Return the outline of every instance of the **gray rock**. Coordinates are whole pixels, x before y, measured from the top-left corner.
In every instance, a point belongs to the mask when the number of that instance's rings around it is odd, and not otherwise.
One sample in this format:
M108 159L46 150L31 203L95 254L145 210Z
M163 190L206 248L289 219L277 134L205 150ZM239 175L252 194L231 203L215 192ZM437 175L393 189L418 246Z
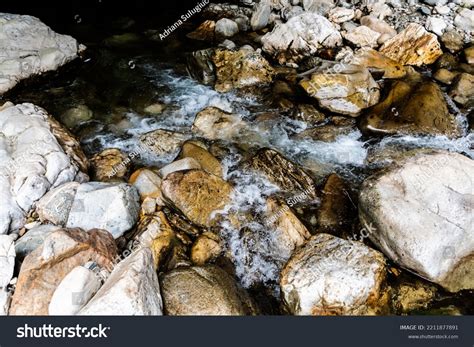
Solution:
M43 222L50 222L56 225L63 226L67 223L68 215L73 203L76 192L80 184L77 182L68 182L51 190L40 199L36 205L36 212L38 213L39 219Z
M96 182L91 182L80 185L76 193L66 224L68 228L78 227L87 230L95 228L100 228L109 231L116 239L124 233L132 228L138 220L140 207L139 202L139 196L136 188L124 183L120 184L116 184Z
M266 26L267 26L270 16L271 12L271 8L270 4L266 1L261 1L261 2L257 4L252 15L250 22L252 29L255 31L262 29Z
M329 11L331 9L336 6L334 0L304 0L302 2L303 4L303 8L307 11L316 13L320 15L326 15Z
M239 32L238 24L231 20L226 18L219 19L216 23L215 29L216 35L227 38L233 36Z
M40 225L30 230L15 242L15 247L16 255L19 260L22 260L29 254L41 245L47 237L49 235L53 232L60 229L60 226L48 225Z
M372 177L364 182L359 198L359 216L362 223L373 230L369 237L384 253L396 263L426 279L436 283L453 292L474 288L474 215L472 211L474 204L473 186L474 178L474 161L460 154L437 151L429 153L420 152L404 160L397 166L384 173Z
M9 235L0 235L0 290L5 290L13 276L15 263L15 256L16 256L14 244L14 238Z
M460 29L469 34L474 33L474 11L466 8L464 8L458 14L455 18L454 20L454 24Z
M201 169L200 165L195 159L191 158L185 158L178 160L171 163L160 169L160 174L162 178L166 178L166 176L174 172L180 171L184 171L194 169Z

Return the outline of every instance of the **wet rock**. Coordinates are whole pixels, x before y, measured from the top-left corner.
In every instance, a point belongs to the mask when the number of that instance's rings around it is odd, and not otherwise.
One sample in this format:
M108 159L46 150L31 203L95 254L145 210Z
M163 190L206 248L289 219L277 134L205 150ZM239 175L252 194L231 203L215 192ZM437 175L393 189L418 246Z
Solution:
M359 115L362 110L374 105L379 101L380 93L379 87L367 69L361 66L346 64L336 64L328 68L321 69L312 73L310 79L303 79L299 84L304 88L308 95L318 100L320 106L333 112L347 115L355 117Z
M1 13L0 18L0 50L2 54L0 58L0 95L12 88L20 81L31 76L54 70L74 59L78 56L79 51L86 48L79 44L75 39L70 36L57 34L46 25L36 18L31 16Z
M250 169L258 172L266 177L269 181L278 186L283 190L289 193L306 193L310 199L315 199L317 195L314 182L310 176L305 171L276 151L272 149L265 148L258 151L257 154L252 157L246 165Z
M186 142L183 146L180 153L179 158L192 158L199 163L200 167L205 171L209 173L222 178L223 176L223 170L219 160L210 153L205 149L191 142Z
M282 270L280 283L284 302L290 313L297 315L368 315L379 314L384 311L387 299L383 289L386 275L384 258L382 254L358 242L344 240L328 234L316 234L302 248L295 253Z
M253 12L250 22L253 31L256 31L262 29L267 26L267 25L269 21L271 12L271 8L270 4L266 1L260 1L256 6Z
M331 48L342 44L342 37L334 26L325 18L317 14L307 12L289 19L288 22L277 24L271 32L262 37L263 50L278 60L279 64L290 63L297 63L304 58L316 54L321 47Z
M80 310L79 315L111 315L115 316L122 315L132 316L141 315L162 315L162 310L163 306L160 291L160 286L158 281L158 277L154 269L152 252L146 248L138 250L122 261L116 266L104 284L86 306Z
M314 141L330 142L334 142L340 136L349 134L355 130L355 126L337 126L332 124L324 125L312 128L309 128L297 134L296 138L302 139L309 138Z
M92 178L93 180L106 182L115 179L123 179L127 174L130 167L131 162L127 155L118 149L114 148L110 148L103 151L95 155L91 160L91 164Z
M215 34L219 37L221 37L228 38L233 36L239 32L239 29L237 23L227 18L222 18L217 21L215 27Z
M466 73L461 73L455 80L449 94L453 99L455 101L459 104L468 107L472 107L474 104L474 75Z
M81 185L77 182L69 182L52 189L40 199L36 205L36 211L41 222L49 222L59 226L65 226L78 188Z
M436 35L429 33L420 25L415 23L411 23L402 31L392 38L386 41L380 49L379 51L388 57L404 65L416 65L414 66L428 65L434 63L439 56L443 53L442 51Z
M191 258L192 262L196 265L203 265L216 259L222 252L222 246L219 238L215 233L205 232L197 238L193 245L191 249Z
M53 225L41 225L31 229L25 234L21 237L15 242L15 250L17 259L21 261L29 254L39 247L50 234L55 231L61 229L61 227Z
M144 168L136 171L131 175L129 182L136 188L140 195L140 198L143 200L149 197L154 198L161 202L162 193L161 195L161 184L162 180L155 172L149 169Z
M187 34L186 36L191 39L199 40L204 41L213 41L215 38L215 34L216 22L215 22L211 20L206 20L195 30L192 32Z
M92 119L93 117L93 112L85 105L79 105L68 110L60 116L60 120L67 128L71 129L75 128L79 124Z
M217 49L212 58L215 66L216 76L216 81L214 88L220 92L227 92L234 89L239 89L266 86L271 83L274 75L274 70L267 61L259 52L248 49L242 49L235 51Z
M370 72L375 73L383 73L383 78L390 79L395 79L404 77L406 73L404 66L389 58L377 51L370 48L366 48L364 49L360 49L354 56L351 61L352 65L353 64L364 66L368 68Z
M158 129L153 131L146 133L140 136L140 142L142 146L157 156L172 156L177 154L182 144L187 140L188 136L182 133L163 129Z
M249 307L250 300L247 295L242 289L238 288L234 281L226 272L215 266L208 265L201 267L196 266L176 269L164 275L161 279L165 314L170 315L246 315L253 313Z
M439 152L426 153L422 152L400 162L399 166L368 179L363 184L359 198L359 217L364 226L370 226L373 231L369 237L386 255L399 265L453 292L474 287L473 257L474 251L474 240L472 232L473 218L472 209L474 198L472 192L472 177L474 177L474 161L457 153Z
M47 315L49 303L56 288L66 275L77 266L80 266L92 260L102 267L111 267L117 252L115 243L111 234L103 230L96 229L86 232L80 229L62 229L52 233L45 239L44 243L25 258L21 267L15 292L13 296L10 311L10 315Z
M67 221L66 226L70 228L80 227L84 229L101 228L107 230L116 238L118 238L133 227L137 221L140 208L139 201L139 196L135 188L125 183L119 184L115 184L95 182L91 182L80 185L77 190Z
M378 40L381 34L373 30L366 26L360 26L349 32L344 34L343 37L348 41L354 45L358 47L378 47Z
M414 282L404 281L397 283L392 290L392 306L397 314L404 314L420 310L427 309L429 305L435 298L437 291L436 287L427 283L418 280Z
M428 81L415 82L395 81L385 100L368 110L361 123L361 129L365 132L379 134L442 134L451 137L455 137L460 133L456 122L454 116L450 114L445 100L441 90L434 82Z
M212 59L213 54L214 56L214 49L206 49L193 52L188 56L187 61L187 70L192 77L202 83L206 85L214 85L216 79L214 62L213 64Z
M209 227L216 223L214 213L224 208L230 201L230 197L232 189L230 184L218 177L201 170L192 170L184 172L176 172L169 175L163 180L161 188L165 199L174 207L183 213L184 216L193 223L199 226Z
M195 169L201 169L200 165L195 159L191 158L184 158L173 162L160 169L160 174L162 178L166 178L169 174L176 172L185 171Z
M53 293L48 310L49 315L75 315L97 292L102 285L100 276L89 267L94 263L89 263L82 266L77 266L63 278Z
M208 107L197 114L192 127L192 130L198 133L209 140L224 139L230 139L238 135L241 130L245 128L245 123L241 120L239 116L229 113L215 107Z
M310 104L298 104L292 113L292 118L307 123L310 127L322 123L325 119L327 117L314 106Z
M9 235L0 235L0 289L5 290L13 276L14 270L16 253L15 251L14 238Z
M463 48L464 44L464 40L461 34L454 30L450 30L443 33L442 37L441 35L441 40L443 44L450 52L455 53L459 51Z
M15 106L8 102L0 110L0 199L2 203L0 209L0 234L17 231L25 224L25 216L31 209L36 201L42 197L48 190L70 181L82 181L87 179L87 161L77 141L42 109L31 104L20 104Z

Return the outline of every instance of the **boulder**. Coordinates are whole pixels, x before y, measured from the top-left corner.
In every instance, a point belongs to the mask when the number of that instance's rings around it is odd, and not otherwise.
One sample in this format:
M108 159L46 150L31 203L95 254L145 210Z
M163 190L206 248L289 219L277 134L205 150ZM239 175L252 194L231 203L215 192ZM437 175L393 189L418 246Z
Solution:
M453 86L448 94L452 97L454 101L461 105L468 107L474 106L474 75L466 73L461 73L455 78L453 82Z
M216 176L223 177L223 170L221 165L218 159L216 158L204 148L194 143L190 142L186 142L183 146L179 155L179 158L191 158L198 162L202 169L207 172Z
M87 180L87 161L77 141L63 128L47 114L45 110L32 104L23 104L15 105L7 103L0 108L0 199L2 203L0 209L0 234L11 232L16 232L24 226L26 214L32 209L35 202L51 189L67 182Z
M39 247L50 234L55 231L60 229L62 227L53 225L47 224L38 226L29 230L15 242L15 246L16 258L21 261L29 254Z
M373 243L397 264L408 270L453 292L474 288L474 236L472 227L474 223L474 216L472 212L474 201L473 191L474 161L460 154L438 151L427 152L422 151L403 160L396 166L366 180L361 189L359 199L359 216L362 223L374 230L369 236Z
M193 245L191 249L191 258L192 262L196 265L203 265L217 258L222 252L223 248L220 241L219 236L213 233L209 232L205 232L197 238Z
M93 112L85 105L78 105L75 107L71 108L66 111L61 115L60 114L60 119L61 123L65 125L69 129L73 129L81 123L91 120L93 117Z
M195 169L199 170L201 167L200 165L195 159L191 158L184 158L175 161L167 165L160 169L160 174L162 178L165 178L170 174L174 172L185 171Z
M200 82L205 85L213 86L216 80L215 69L214 63L212 61L212 57L214 54L214 49L210 48L193 52L187 56L187 71L192 77Z
M297 134L294 138L301 139L309 138L314 141L331 142L336 141L339 136L343 136L349 134L357 129L352 125L348 125L340 126L332 124L327 124L325 125L319 126L307 129Z
M310 79L305 78L300 83L308 95L318 100L320 106L336 113L357 117L363 109L367 108L374 105L379 101L380 95L380 88L373 78L367 68L357 65L335 63L328 68L323 68L312 73Z
M13 276L15 264L15 258L16 256L14 240L12 236L8 235L0 235L0 290L5 290L10 282Z
M153 154L157 156L166 156L173 157L178 153L179 149L183 143L187 140L188 136L182 133L163 129L158 129L153 131L140 135L140 144L149 151Z
M127 174L131 163L127 155L120 150L116 148L110 148L104 150L97 154L92 157L91 162L92 179L96 181L101 181L106 182L112 180L119 180L124 178Z
M94 295L98 291L102 284L100 276L89 267L95 265L90 263L83 266L77 266L72 271L67 274L57 287L52 296L48 309L49 315L75 315Z
M169 175L163 180L161 188L165 199L173 207L180 211L187 219L198 226L209 227L215 224L216 213L221 210L230 202L232 190L232 186L222 179L218 177L201 170L192 170L181 172L175 172Z
M237 23L230 19L226 18L222 18L217 21L215 25L215 34L219 37L228 38L233 36L239 32L239 29Z
M191 39L199 40L204 41L213 41L215 38L215 34L216 22L211 20L206 20L197 28L192 32L187 34L186 36Z
M278 60L279 64L290 63L297 63L306 57L316 54L322 47L331 48L342 44L342 37L338 31L329 20L322 16L311 12L307 12L291 18L285 23L280 23L275 26L273 30L262 37L263 50Z
M242 48L236 51L221 49L217 49L212 57L212 60L215 66L216 80L214 87L217 92L228 92L234 89L247 89L256 90L261 87L271 83L275 74L274 70L265 58L257 51Z
M398 314L406 314L414 311L418 311L428 309L431 302L436 298L437 288L427 282L421 280L411 281L405 280L395 284L392 290L392 302L391 304L394 311Z
M215 107L207 107L196 115L192 128L193 131L210 140L225 139L230 139L238 135L246 126L246 125L239 116L227 112Z
M37 75L49 71L53 71L77 57L79 52L85 48L70 36L58 34L38 19L32 16L0 13L0 52L2 52L0 59L0 95L12 88L20 81L33 75Z
M209 265L205 266L198 266L178 268L163 275L161 279L164 307L166 315L210 315L214 316L229 315L235 316L240 315L247 315L252 313L251 308L250 299L246 293L241 289L237 285L231 277L223 270L215 266Z
M328 17L332 22L337 23L341 23L346 22L351 20L355 17L355 13L354 9L347 8L341 7L337 7L332 9L329 11Z
M141 248L120 262L114 269L104 284L93 298L79 311L79 315L104 315L119 316L124 315L128 316L145 315L162 315L163 306L160 291L159 281L153 265L153 258L151 250L147 248Z
M272 8L271 8L270 4L266 1L262 1L257 4L256 5L251 18L250 20L250 24L252 28L253 31L256 31L262 29L267 26L267 25L269 21Z
M67 228L73 228L77 227L85 229L100 228L107 230L116 238L120 237L124 233L132 228L138 220L139 210L140 212L139 197L137 191L134 187L124 183L118 184L95 182L81 184L78 188L66 223Z
M56 288L68 273L72 271L75 267L80 266L90 261L95 261L100 267L111 267L117 254L115 243L111 234L103 230L96 229L86 232L80 229L61 229L48 235L41 246L37 248L24 259L20 271L9 314L16 315L47 315L49 303Z
M455 137L459 135L459 129L454 116L450 114L443 94L439 86L435 82L421 80L411 81L410 80L404 81L399 80L394 82L386 98L378 104L367 111L361 122L360 127L363 132L379 134L422 134L433 135L440 134Z
M70 210L71 210L77 190L81 184L77 182L69 182L52 189L39 200L36 205L36 212L41 222L45 223L49 222L55 225L61 226L65 226L67 222Z
M462 30L466 33L470 35L474 34L474 10L464 8L455 16L454 21L455 26Z
M161 185L162 179L155 172L151 170L146 168L142 168L134 172L131 176L129 182L131 184L135 187L140 195L140 198L143 200L150 197L152 198L156 198L157 202L161 202L161 196L162 198L161 189Z
M390 79L395 79L404 77L406 75L406 71L403 65L398 63L375 50L370 48L365 48L357 51L357 52L353 57L351 61L352 64L363 66L368 68L371 73L383 73L383 78Z
M357 47L378 47L378 40L381 34L373 30L366 26L362 25L344 34L343 33L343 37L352 44Z
M328 234L317 234L310 238L304 246L294 254L282 270L280 282L283 300L289 312L296 315L371 315L383 313L387 304L388 297L384 291L384 285L386 276L385 263L383 255L359 242L344 240Z
M284 191L291 194L300 193L305 193L309 199L313 200L316 199L317 195L314 181L305 171L273 149L263 148L256 153L245 166L249 169L255 171L261 174L271 182L279 187Z
M335 1L333 0L302 0L303 7L305 11L309 12L313 12L318 14L324 16L334 7L335 7Z
M426 31L423 26L415 23L411 23L402 31L392 38L386 41L380 49L379 51L388 57L404 65L412 65L416 66L427 65L434 63L438 57L442 55L442 51L436 35Z

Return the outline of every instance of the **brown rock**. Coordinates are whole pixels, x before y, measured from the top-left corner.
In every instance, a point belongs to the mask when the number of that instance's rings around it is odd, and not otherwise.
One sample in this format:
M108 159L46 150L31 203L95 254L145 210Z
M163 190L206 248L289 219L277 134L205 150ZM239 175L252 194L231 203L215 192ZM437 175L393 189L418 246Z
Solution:
M389 58L383 54L373 49L369 48L367 49L362 49L357 52L352 61L353 64L364 66L368 68L370 72L374 73L383 72L383 78L391 79L394 78L401 78L406 75L406 71L403 65Z
M214 225L216 217L213 213L222 209L229 203L232 190L232 186L230 184L218 177L201 170L192 170L185 172L176 172L169 175L163 180L161 188L165 199L174 207L181 211L186 218L196 225L204 227L210 227Z
M220 255L222 251L222 247L219 238L216 234L209 232L205 232L197 238L191 249L191 259L195 265L203 265L215 259Z
M158 156L171 155L178 152L182 144L186 141L187 137L185 134L168 130L162 129L158 129L141 135L139 139L142 146L147 149L154 154Z
M318 110L313 105L309 104L298 104L294 110L292 117L297 120L302 121L306 123L311 126L319 124L323 122L326 118L324 114Z
M86 232L81 229L62 229L52 233L45 239L44 243L27 256L22 264L10 311L11 315L47 315L49 303L56 288L62 280L71 270L92 260L102 267L112 268L117 251L112 235L105 230L95 229Z
M428 65L434 63L439 56L443 53L442 51L436 35L426 31L423 26L415 23L411 23L402 31L392 38L386 41L380 49L380 52L399 63L405 65L416 65L414 66Z
M238 135L241 130L245 127L245 123L237 116L215 107L207 107L196 115L192 128L192 130L198 133L209 140L224 139L229 139Z
M451 30L446 32L441 36L441 40L444 45L450 52L455 53L459 51L463 48L464 44L464 39L462 35L460 34L455 30Z
M411 311L427 309L429 305L435 298L438 289L433 285L417 280L413 282L404 280L396 284L392 290L392 309L398 314L405 314L411 312Z
M297 134L296 138L300 138L301 139L305 138L309 138L314 141L333 142L337 139L337 137L342 135L346 135L355 130L355 126L338 126L330 124L321 126L307 129Z
M96 181L102 181L104 182L109 181L112 179L121 179L125 177L127 173L130 166L131 162L126 155L118 149L114 148L110 148L112 149L107 149L95 155L91 160L92 179Z
M466 73L461 73L455 80L449 94L453 99L455 101L459 104L465 106L470 107L474 106L474 75Z
M187 141L183 146L180 153L179 158L192 158L198 162L203 170L209 173L219 177L223 177L222 167L218 159L211 154L204 148L201 147L194 143Z
M215 38L215 27L216 23L214 21L210 20L206 20L194 31L190 33L189 32L186 36L191 39L205 41L213 41Z

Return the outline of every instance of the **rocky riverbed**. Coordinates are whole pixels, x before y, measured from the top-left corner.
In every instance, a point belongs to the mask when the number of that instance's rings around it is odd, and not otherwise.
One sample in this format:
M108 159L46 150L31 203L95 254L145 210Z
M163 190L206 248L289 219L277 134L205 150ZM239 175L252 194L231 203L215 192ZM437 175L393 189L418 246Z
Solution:
M387 0L359 1L309 0L244 0L231 3L212 3L180 23L140 23L131 18L112 18L101 31L86 21L77 20L64 28L69 35L58 33L33 16L0 13L0 313L15 315L240 315L279 314L302 315L474 314L474 117L474 1Z

